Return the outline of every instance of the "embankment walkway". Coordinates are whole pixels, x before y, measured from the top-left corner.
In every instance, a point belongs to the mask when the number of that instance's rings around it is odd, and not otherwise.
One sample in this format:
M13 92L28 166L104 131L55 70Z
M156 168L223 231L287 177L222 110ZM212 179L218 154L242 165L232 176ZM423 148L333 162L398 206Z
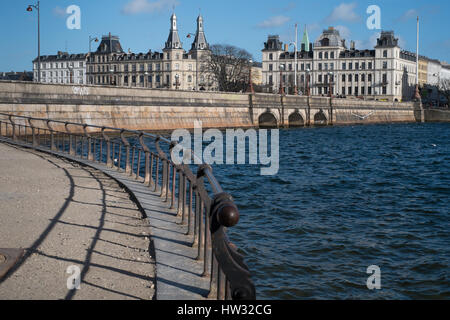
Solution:
M47 154L0 143L0 248L25 248L24 255L0 282L0 300L9 299L153 299L155 292L155 269L154 260L149 251L150 244L148 223L128 194L117 182L98 170ZM66 272L70 266L78 266L81 272L81 288L77 290L67 290L67 280L72 275Z

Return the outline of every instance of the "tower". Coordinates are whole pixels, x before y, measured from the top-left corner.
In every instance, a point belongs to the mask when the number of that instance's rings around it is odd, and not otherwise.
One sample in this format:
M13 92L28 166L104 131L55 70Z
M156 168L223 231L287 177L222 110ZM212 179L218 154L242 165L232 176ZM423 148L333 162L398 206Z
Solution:
M184 53L178 32L177 23L177 18L174 12L170 18L171 24L169 35L163 50L164 54L164 63L163 68L164 72L163 79L163 86L169 88L174 88L178 89L183 87L183 57Z
M301 44L301 51L305 51L309 52L310 50L310 44L309 37L306 25L305 24L305 28L302 41Z
M197 29L194 42L192 44L191 50L205 50L209 49L209 45L207 42L204 31L204 22L203 18L200 14L197 19Z

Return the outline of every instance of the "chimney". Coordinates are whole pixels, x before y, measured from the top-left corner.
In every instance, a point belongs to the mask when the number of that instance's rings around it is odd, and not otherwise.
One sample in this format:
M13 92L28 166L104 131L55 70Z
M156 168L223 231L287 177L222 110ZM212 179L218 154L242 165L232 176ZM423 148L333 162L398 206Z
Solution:
M289 45L288 44L284 44L284 51L287 52L289 51Z
M309 45L309 52L312 52L313 50L313 45L311 42Z
M350 44L350 48L351 50L355 50L355 41L351 41Z

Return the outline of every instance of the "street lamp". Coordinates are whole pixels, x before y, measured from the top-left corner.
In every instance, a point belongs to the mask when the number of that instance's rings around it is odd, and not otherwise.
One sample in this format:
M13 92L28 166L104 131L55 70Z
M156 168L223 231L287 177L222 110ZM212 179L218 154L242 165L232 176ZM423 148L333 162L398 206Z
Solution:
M440 106L440 81L441 83L440 77L440 73L434 73L433 76L438 78L437 89L437 95L438 99L436 100L438 100L437 105L438 109Z
M280 85L279 94L282 95L284 94L284 90L283 79L282 72L284 68L284 65L281 64L279 68L280 70Z
M99 39L97 37L93 37L89 36L89 53L91 53L91 44L93 41L98 42L99 42Z
M149 75L148 71L145 71L144 76L145 74L144 85L145 83L145 88L148 88L148 75Z
M306 75L307 73L306 78L307 78L306 85L307 86L306 90L307 96L311 96L310 89L310 75L311 71L308 67L306 70Z
M178 90L179 80L179 74L176 74L175 76L175 80L176 90Z
M254 93L253 83L252 78L252 68L253 60L251 59L249 59L249 83L247 91L247 93Z
M29 12L32 12L34 7L37 11L38 17L38 24L37 28L38 34L38 82L42 81L41 80L41 79L40 64L41 66L40 60L41 62L40 55L40 0L39 2L38 0L36 5L29 5L26 10Z
M113 76L114 70L112 66L111 65L109 72L110 70L110 84L111 86L114 85L113 82Z
M329 82L328 97L330 97L331 99L332 95L332 84L333 76L333 72L328 72L329 77L329 81L327 82Z

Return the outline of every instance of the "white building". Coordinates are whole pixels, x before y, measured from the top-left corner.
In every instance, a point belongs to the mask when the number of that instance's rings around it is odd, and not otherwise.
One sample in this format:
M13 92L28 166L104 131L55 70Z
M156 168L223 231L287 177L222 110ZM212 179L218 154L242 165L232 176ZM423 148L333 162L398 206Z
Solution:
M58 55L46 55L40 57L41 65L40 71L41 73L41 83L80 84L86 84L86 66L88 54L69 54L66 52L58 52ZM38 59L36 58L33 62L34 81L38 82Z
M416 55L401 49L392 31L382 32L373 50L356 50L353 41L349 49L337 30L331 27L321 34L312 47L310 43L302 43L301 50L297 52L297 75L298 91L303 94L310 90L311 95L328 95L331 89L331 95L358 96L370 99L397 101L410 100L414 94L416 79ZM263 51L263 83L270 92L278 92L280 88L280 76L282 76L282 85L285 92L291 94L295 92L294 83L294 52L289 52L288 47L283 45L278 36L269 36ZM308 38L305 30L304 42Z

